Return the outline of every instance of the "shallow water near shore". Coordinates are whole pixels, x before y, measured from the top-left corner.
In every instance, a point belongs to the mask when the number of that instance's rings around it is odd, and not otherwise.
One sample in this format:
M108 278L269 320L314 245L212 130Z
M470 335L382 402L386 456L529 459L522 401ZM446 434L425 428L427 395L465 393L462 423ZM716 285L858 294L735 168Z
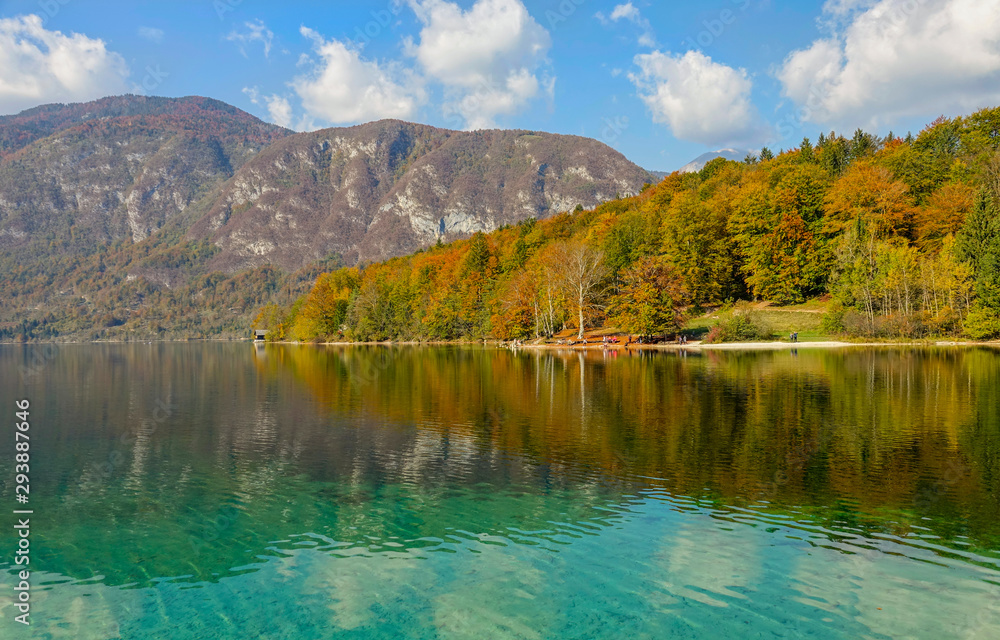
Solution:
M0 528L0 624L3 638L788 638L997 638L1000 630L1000 352L978 348L853 348L841 350L600 353L458 347L313 347L212 343L202 344L0 346L0 405L13 423L15 399L31 400L31 627L13 623L16 537L9 523ZM0 523L14 522L13 428L0 457Z

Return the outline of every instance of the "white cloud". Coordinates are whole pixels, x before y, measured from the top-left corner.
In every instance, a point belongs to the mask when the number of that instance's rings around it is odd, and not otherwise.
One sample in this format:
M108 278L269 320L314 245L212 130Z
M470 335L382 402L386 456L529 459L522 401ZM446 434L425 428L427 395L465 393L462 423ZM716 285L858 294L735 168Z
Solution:
M655 51L648 54L639 54L634 59L641 72L628 75L639 90L641 97L652 113L654 121L668 125L675 137L712 146L746 144L761 139L765 134L765 129L756 110L750 102L752 82L744 69L736 69L716 62L699 51L688 51L683 56Z
M265 98L266 103L271 120L273 123L286 128L293 128L292 122L293 118L291 104L287 98L276 95L272 95Z
M44 103L85 101L124 91L129 70L122 56L107 49L104 41L75 33L69 35L44 29L40 16L30 15L0 19L0 113L11 113Z
M233 31L226 38L226 40L237 43L241 54L247 57L246 46L254 42L259 42L263 45L264 55L268 58L273 43L274 35L272 31L268 29L263 21L259 20L255 22L249 22L243 23L247 30L245 32Z
M502 114L506 115L515 114L539 93L540 85L538 79L526 69L511 71L502 84L490 83L464 92L458 97L444 105L445 116L461 118L469 130L496 128L495 117Z
M642 32L638 38L638 42L640 46L652 48L656 46L654 33L650 22L642 16L640 10L633 5L631 1L627 3L616 5L609 16L606 17L603 13L599 12L595 15L601 23L606 25L623 20L630 22L641 28Z
M304 66L312 66L309 72L294 79L291 84L301 99L304 109L312 117L336 124L355 123L384 118L411 119L424 99L424 93L419 80L410 73L393 64L380 65L377 61L363 59L359 50L335 39L328 41L311 29L302 26L301 33L313 41L319 61L299 60ZM278 113L284 107L279 104Z
M296 65L303 71L289 84L301 100L305 114L299 129L316 120L334 124L347 124L382 118L412 119L427 100L429 86L441 90L443 115L453 119L453 126L474 129L495 127L497 117L519 113L538 97L553 101L556 81L546 56L551 44L550 34L531 17L521 0L478 0L465 11L457 3L444 0L406 0L422 26L417 37L402 41L407 60L379 60L364 58L364 44L326 38L305 26L299 31L314 42L312 55L301 55ZM289 127L292 109L287 97L258 98L256 88L246 91L256 104L266 101L272 120ZM250 40L242 34L232 34L229 39L243 43Z
M247 95L252 104L259 105L263 103L268 110L270 120L275 124L288 128L296 128L293 124L293 112L292 107L288 98L274 94L268 96L260 97L258 87L243 87L242 92Z
M142 26L137 30L137 34L142 38L151 42L158 44L162 43L165 33L162 29Z
M640 11L629 2L629 3L617 5L613 10L610 16L611 21L616 21L622 19L633 21L640 19Z
M824 7L833 34L814 41L810 47L790 53L777 73L785 95L803 107L803 119L844 128L865 127L873 128L910 116L929 116L945 113L965 112L1000 103L1000 11L995 0L829 0Z
M470 129L494 127L497 116L515 114L524 108L542 91L553 86L554 80L541 70L546 66L546 54L551 45L550 34L534 20L520 0L478 0L465 12L458 4L441 0L410 0L410 4L423 26L419 35L419 43L407 42L407 53L415 58L428 76L446 87L445 114L456 117L456 122Z

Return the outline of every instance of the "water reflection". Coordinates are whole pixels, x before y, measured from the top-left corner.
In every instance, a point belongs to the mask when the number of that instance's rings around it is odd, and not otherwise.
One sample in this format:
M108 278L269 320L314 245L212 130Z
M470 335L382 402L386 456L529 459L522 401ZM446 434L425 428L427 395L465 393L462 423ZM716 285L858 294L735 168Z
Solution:
M441 439L464 433L486 450L518 452L540 462L618 476L651 478L681 494L701 494L706 488L727 500L792 505L851 503L851 519L890 509L909 522L916 515L936 514L959 520L982 535L992 536L997 514L999 419L992 406L1000 359L990 350L895 349L789 353L711 353L701 356L656 355L609 360L599 352L496 352L453 349L430 352L402 347L369 349L275 350L270 371L289 370L332 413L433 430Z
M988 349L884 349L831 352L642 354L616 358L600 353L409 347L296 347L201 344L65 346L34 379L8 379L29 356L20 347L0 347L0 399L5 407L24 395L33 401L33 504L43 516L32 560L60 584L44 592L69 626L87 620L107 630L156 628L181 609L206 624L277 580L308 605L292 625L311 624L359 634L375 625L383 635L431 627L447 637L501 632L512 637L619 636L627 628L637 634L742 632L749 624L765 637L791 625L832 637L892 636L895 629L964 624L973 632L991 629L1000 554L1000 417L995 409L1000 357ZM246 605L237 614L234 630L267 623ZM108 605L74 613L86 595L99 595ZM937 603L946 610L932 621L912 612ZM582 603L596 615L568 614ZM10 478L9 460L0 459L0 473Z

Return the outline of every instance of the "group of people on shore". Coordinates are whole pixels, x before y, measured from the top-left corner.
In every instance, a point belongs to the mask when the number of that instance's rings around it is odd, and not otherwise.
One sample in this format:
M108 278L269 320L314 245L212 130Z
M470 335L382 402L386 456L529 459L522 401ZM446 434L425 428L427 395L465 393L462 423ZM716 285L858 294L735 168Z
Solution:
M633 340L632 336L626 336L624 343L622 343L622 337L614 335L604 335L602 338L602 349L608 349L615 346L622 345L627 349L633 344L642 344L645 342L641 339ZM520 339L513 339L508 343L503 345L513 349L524 347L524 341ZM555 343L559 345L574 346L580 344L587 345L588 341L585 339L582 341L568 341L560 340ZM688 335L678 334L675 341L679 345L687 345L689 341Z
M621 336L607 335L602 336L602 348L607 349L622 344L622 340ZM686 334L680 333L676 335L676 344L683 346L689 344L690 339ZM520 339L515 339L503 345L513 349L524 347L524 342ZM558 340L557 345L576 346L581 341L570 341ZM798 331L789 333L789 340L794 343L798 342ZM633 340L632 336L627 336L623 345L627 349L633 344ZM643 340L637 339L634 344L642 344ZM581 344L587 345L588 341L584 339Z

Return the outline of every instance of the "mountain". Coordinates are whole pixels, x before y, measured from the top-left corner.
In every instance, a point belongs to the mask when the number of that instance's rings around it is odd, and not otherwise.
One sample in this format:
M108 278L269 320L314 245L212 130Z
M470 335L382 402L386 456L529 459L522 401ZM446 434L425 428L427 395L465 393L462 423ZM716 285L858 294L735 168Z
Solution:
M244 131L248 138L271 140L291 132L280 127L263 122L231 105L210 98L190 97L176 99L133 95L109 97L86 103L41 105L14 115L0 116L0 159L40 139L85 123L104 122L130 118L134 121L159 117L161 121L170 121L174 126L201 133L215 129L221 121L228 120L230 125L238 124L257 131Z
M201 335L247 324L244 315L275 295L292 296L323 268L339 263L356 264L402 255L435 243L581 207L589 208L620 195L633 195L655 178L607 146L590 139L528 131L458 132L392 120L295 134L219 101L199 97L169 98L119 96L81 104L43 106L0 119L0 274L0 337L77 334L98 316L107 328L86 338L116 336L111 328L135 325L154 299L188 308L192 297L207 304L187 335ZM170 328L188 310L145 323ZM31 328L38 322L51 324L43 333Z
M386 120L353 127L323 130L289 136L271 146L243 166L225 186L209 213L190 228L189 238L208 238L223 251L214 260L219 269L231 270L268 262L291 270L332 253L339 253L348 264L382 259L411 252L441 239L450 239L576 208L590 208L618 196L637 194L653 177L607 146L591 139L517 130L458 132L393 120Z
M745 159L749 151L732 149L727 148L704 153L685 165L678 170L682 173L692 173L700 171L707 163L716 158L722 157L728 160L741 161Z
M99 244L130 237L134 243L146 238L232 176L237 169L266 146L291 133L218 101L201 98L172 99L123 96L84 104L44 106L0 119L0 246L7 250L25 246L33 239L53 237L68 242L68 250L89 252Z

